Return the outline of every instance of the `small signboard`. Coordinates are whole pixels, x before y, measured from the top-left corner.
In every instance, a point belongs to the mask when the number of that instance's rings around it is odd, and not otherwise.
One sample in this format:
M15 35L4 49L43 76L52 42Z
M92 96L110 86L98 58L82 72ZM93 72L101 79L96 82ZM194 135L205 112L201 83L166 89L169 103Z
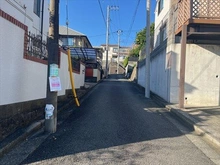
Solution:
M49 77L50 89L50 91L60 91L61 90L61 86L60 77Z
M50 77L58 77L59 75L58 69L58 65L56 64L50 64Z

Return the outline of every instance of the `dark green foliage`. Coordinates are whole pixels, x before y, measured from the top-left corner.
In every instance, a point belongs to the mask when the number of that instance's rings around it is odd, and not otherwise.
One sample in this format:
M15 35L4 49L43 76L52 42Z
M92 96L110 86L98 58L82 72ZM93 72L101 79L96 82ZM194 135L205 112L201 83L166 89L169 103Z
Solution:
M145 46L146 42L146 26L145 28L141 30L141 31L136 34L136 37L135 42L136 46L130 51L130 56L133 56L138 57L139 55L139 51ZM154 34L154 23L152 23L150 27L150 35L153 36Z

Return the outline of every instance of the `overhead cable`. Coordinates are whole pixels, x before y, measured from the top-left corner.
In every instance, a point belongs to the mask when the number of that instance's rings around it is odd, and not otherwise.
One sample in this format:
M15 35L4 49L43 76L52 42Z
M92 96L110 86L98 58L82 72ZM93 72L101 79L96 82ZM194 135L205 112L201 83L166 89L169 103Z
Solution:
M101 5L100 0L98 0L99 5L100 9L103 19L105 26L107 26L106 20L104 16L103 10Z
M134 15L133 15L131 24L129 28L129 29L126 40L126 45L130 36L133 25L136 17L137 12L140 2L140 0L138 0L137 5L135 9Z

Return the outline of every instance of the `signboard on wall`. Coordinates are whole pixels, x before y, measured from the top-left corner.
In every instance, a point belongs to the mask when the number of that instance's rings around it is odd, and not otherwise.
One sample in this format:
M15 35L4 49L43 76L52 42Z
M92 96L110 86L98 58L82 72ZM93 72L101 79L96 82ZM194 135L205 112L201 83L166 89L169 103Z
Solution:
M61 90L61 86L60 77L49 77L50 89L50 91L60 91Z
M50 77L58 77L59 75L58 69L58 65L56 64L50 64Z

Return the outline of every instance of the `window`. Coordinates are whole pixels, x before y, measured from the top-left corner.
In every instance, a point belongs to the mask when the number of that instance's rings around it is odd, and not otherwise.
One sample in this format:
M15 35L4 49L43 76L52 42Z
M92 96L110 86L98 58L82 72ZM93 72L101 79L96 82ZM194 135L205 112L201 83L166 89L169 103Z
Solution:
M128 51L125 49L120 49L120 53L126 53Z
M113 52L116 53L118 53L118 48L113 48Z
M39 17L40 17L40 8L41 0L34 0L34 9L33 10L35 14Z
M68 38L68 44L66 45L71 46L75 46L75 39L73 38Z
M167 27L165 23L161 28L160 31L160 42L163 42L166 38L167 40Z
M162 10L164 6L164 0L159 0L158 5L158 16Z

